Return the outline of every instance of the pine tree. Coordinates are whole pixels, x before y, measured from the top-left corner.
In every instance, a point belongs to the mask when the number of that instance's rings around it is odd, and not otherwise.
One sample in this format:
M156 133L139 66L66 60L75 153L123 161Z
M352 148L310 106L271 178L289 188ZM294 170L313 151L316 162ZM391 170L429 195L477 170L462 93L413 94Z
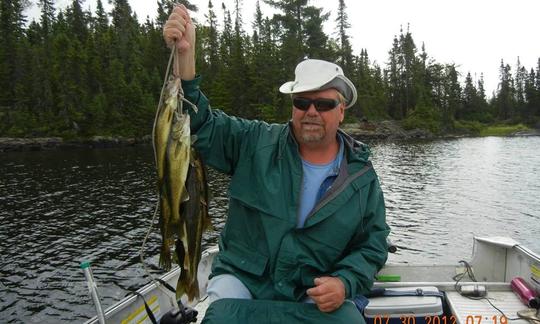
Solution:
M281 13L273 15L273 19L279 27L274 30L279 32L281 49L280 54L280 59L282 66L282 76L283 80L292 76L295 66L306 57L306 48L304 37L304 23L306 16L307 0L264 0L264 2L281 11Z
M328 40L328 36L324 32L322 28L324 22L328 20L329 13L322 13L322 8L318 8L310 6L305 9L305 19L303 31L306 46L305 51L307 57L321 59L332 60L327 44Z
M511 67L507 64L505 65L503 60L501 60L500 69L500 82L498 88L498 92L496 98L496 102L498 113L498 118L502 120L506 120L510 119L514 117L515 107L515 99L514 94L515 90L514 85L514 81L511 74Z
M204 49L204 52L207 57L207 62L208 68L206 72L207 78L211 83L215 79L218 73L220 65L219 56L219 45L217 19L216 15L214 11L214 7L211 0L209 0L208 7L208 13L206 16L208 24L207 43Z
M83 11L81 5L82 0L72 0L71 6L67 8L66 16L67 22L70 27L70 33L76 37L81 43L85 42L88 36L89 30L88 32L87 19Z
M350 24L348 20L348 14L347 16L345 1L343 0L339 0L337 15L335 22L337 23L337 29L339 43L339 47L337 63L343 68L345 75L353 75L353 53L349 35L348 36L347 31L350 27Z
M52 33L52 26L55 21L55 11L54 4L52 0L39 0L39 5L41 8L41 28L46 45Z
M16 102L16 86L22 78L24 72L22 67L24 60L21 51L24 36L23 29L26 19L23 13L24 6L22 0L0 0L0 109L14 109Z
M97 0L96 9L96 17L93 21L92 26L93 30L96 35L94 36L102 36L102 34L106 32L109 26L109 21L101 0Z
M261 10L259 1L257 1L254 21L253 26L253 34L251 38L252 47L251 48L248 69L249 69L250 91L248 91L248 102L255 118L262 119L271 122L275 122L280 120L276 107L283 106L283 97L277 94L277 86L281 80L279 80L280 69L278 55L278 48L272 37L272 26L271 22L268 18L264 19Z
M466 77L465 81L465 85L462 98L463 103L461 109L456 111L456 119L460 120L465 118L469 115L473 115L475 108L475 103L477 96L477 91L474 85L472 77L470 71Z
M460 104L461 102L461 87L458 80L459 74L454 64L447 64L445 71L446 76L445 89L445 102L442 107L442 119L443 127L449 129L453 128L453 122L455 119L455 115L457 111L461 110Z

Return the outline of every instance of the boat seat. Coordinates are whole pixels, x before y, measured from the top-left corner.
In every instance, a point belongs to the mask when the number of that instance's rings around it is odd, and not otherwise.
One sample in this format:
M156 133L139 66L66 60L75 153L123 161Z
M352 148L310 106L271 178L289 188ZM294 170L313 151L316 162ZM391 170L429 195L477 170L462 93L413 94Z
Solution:
M501 321L502 314L493 307L487 300L483 299L476 300L465 297L454 291L446 292L447 301L453 315L456 317L456 324L506 324L510 323L515 324L530 324L527 320L522 319L510 321ZM487 298L509 318L517 318L517 312L527 309L527 308L512 291L489 291L488 288ZM453 322L449 321L446 323L450 324Z

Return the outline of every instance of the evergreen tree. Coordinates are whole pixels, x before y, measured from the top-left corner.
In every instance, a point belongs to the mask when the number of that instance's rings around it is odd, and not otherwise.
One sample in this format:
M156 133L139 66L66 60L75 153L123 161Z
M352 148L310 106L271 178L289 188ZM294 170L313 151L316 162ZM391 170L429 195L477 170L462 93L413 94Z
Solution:
M242 27L243 24L241 12L241 0L235 0L235 18L233 39L231 43L230 74L230 82L228 86L232 100L231 104L236 114L242 117L253 117L252 111L249 107L247 92L240 90L249 88L248 71L245 66L246 62L245 53L246 43L244 37L245 32Z
M362 48L358 56L353 54L347 31L349 27L345 0L338 1L335 38L331 38L322 30L329 16L319 8L308 5L309 0L262 0L277 10L276 14L265 17L257 0L252 35L245 33L240 0L234 2L233 14L222 4L223 22L219 25L213 2L209 0L209 9L204 23L197 24L196 68L204 77L203 90L212 100L213 105L237 116L263 119L270 122L282 122L290 119L290 98L279 93L279 85L292 78L296 64L306 57L319 58L337 62L357 87L358 95L357 107L348 114L349 120L391 118L401 121L405 127L430 129L435 132L452 128L455 119L491 122L495 119L537 125L540 119L540 58L535 68L528 70L518 61L514 75L508 65L501 61L499 86L488 106L482 74L476 83L469 72L463 86L458 82L459 72L455 66L437 62L428 56L423 43L419 53L409 29L400 32L394 39L384 68L370 61L367 50ZM96 135L144 136L150 133L170 50L163 44L162 27L172 8L171 0L158 0L158 12L155 22L149 15L142 24L133 13L127 0L109 0L113 7L109 17L101 0L97 0L95 15L82 10L83 0L71 0L69 6L55 15L54 0L39 0L40 19L27 24L23 13L28 0L0 0L0 136L47 136L86 137ZM194 9L190 1L182 1L190 9Z
M279 31L280 43L281 47L280 54L280 59L282 66L282 78L284 80L292 76L295 66L306 57L306 48L304 36L304 21L306 21L306 9L308 0L265 0L263 1L281 12L280 14L275 14L273 18L275 22L279 27L274 30Z
M70 34L76 37L80 43L84 43L88 36L87 18L83 12L81 5L82 0L72 0L71 6L67 8L66 16L67 22L70 27Z
M101 34L106 32L109 26L109 21L101 0L97 0L96 9L96 17L93 21L92 26L93 30L98 37L102 35Z
M314 58L332 60L330 53L327 46L328 37L324 32L322 28L324 22L328 20L329 13L322 13L322 8L318 8L310 6L305 9L305 19L303 32L306 46L305 52L307 57Z
M219 38L217 22L217 18L213 8L214 8L211 0L209 0L208 5L208 13L206 17L208 25L207 31L208 30L206 39L207 39L206 45L203 50L204 50L204 54L207 58L205 62L208 66L206 71L207 79L211 82L215 79L218 73L220 65L219 54Z
M339 49L337 63L343 68L345 75L353 75L353 53L349 35L348 36L347 31L350 27L350 24L348 20L348 14L347 16L345 1L343 0L339 0L337 15L336 19L339 44Z
M444 127L450 128L453 127L453 122L455 118L456 111L460 111L461 93L461 87L458 80L459 74L456 69L454 64L450 64L446 66L445 90L446 96L445 105L444 103L442 107L442 120Z
M39 0L39 5L41 9L41 28L46 45L52 33L52 26L55 20L55 11L54 4L52 0Z
M23 42L23 27L27 18L23 15L24 3L20 0L0 0L0 109L5 111L1 113L8 115L11 109L15 109L16 99L16 85L19 84L25 71L23 70L24 60L22 56L21 46Z
M514 91L515 93L514 82L511 73L511 67L507 64L505 65L503 60L501 60L500 69L499 68L500 78L500 82L498 88L498 92L496 98L496 104L498 112L498 118L502 120L506 120L510 119L514 117L515 109L515 102Z
M276 107L283 106L283 97L278 95L277 87L280 81L279 78L280 71L278 57L278 48L272 37L272 25L270 20L263 17L259 2L257 0L255 16L253 24L253 34L251 38L251 48L248 69L249 69L250 91L248 91L250 109L257 118L272 122L280 120L276 112Z

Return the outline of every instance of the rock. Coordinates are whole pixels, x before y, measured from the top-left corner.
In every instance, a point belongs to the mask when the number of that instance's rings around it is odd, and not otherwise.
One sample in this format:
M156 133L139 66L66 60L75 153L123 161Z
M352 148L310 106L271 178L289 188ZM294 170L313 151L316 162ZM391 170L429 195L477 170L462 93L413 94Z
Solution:
M426 130L418 129L407 131L402 128L399 122L388 120L377 122L369 122L366 120L360 121L362 122L341 125L343 130L355 138L362 141L377 140L396 140L419 139L431 139L435 136L430 132Z
M540 136L540 129L529 129L531 130L519 131L512 134L510 135L513 136Z
M57 148L63 144L62 138L56 137L49 138L0 138L0 152L17 151L30 150L37 150Z
M108 148L122 146L131 146L139 144L145 144L151 142L144 138L139 140L135 138L130 138L106 136L95 136L88 139L74 140L65 141L61 138L57 137L45 138L0 138L0 152L19 151L32 151L50 149L58 149L97 148Z

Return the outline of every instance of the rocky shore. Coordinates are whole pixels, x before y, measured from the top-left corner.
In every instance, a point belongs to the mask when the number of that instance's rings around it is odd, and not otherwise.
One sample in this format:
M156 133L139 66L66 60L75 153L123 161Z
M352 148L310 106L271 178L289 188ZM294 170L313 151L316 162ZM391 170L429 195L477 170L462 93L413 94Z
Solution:
M342 125L342 129L355 138L361 141L384 140L402 140L425 139L432 139L436 136L429 131L420 129L406 130L401 127L398 122L389 120L378 122L371 122L365 121L357 123L345 124Z
M0 137L0 152L21 151L34 151L54 149L103 148L130 146L145 144L149 144L151 140L150 136L146 136L140 139L119 137L95 136L94 137L80 140L65 140L59 137L27 138L14 138Z
M143 145L150 145L152 136L148 135L142 138L130 138L118 137L96 136L88 139L72 140L65 140L59 137L35 138L5 138L0 137L0 152L19 151L32 151L54 149L97 148L104 148L128 146ZM408 140L426 140L443 137L446 138L451 138L467 136L473 136L470 134L446 134L442 136L433 134L426 130L419 129L407 130L403 129L398 122L390 120L373 122L365 121L355 123L343 124L342 129L358 140L366 142L381 140L393 141ZM519 131L509 136L540 136L540 129L532 129L525 131Z

